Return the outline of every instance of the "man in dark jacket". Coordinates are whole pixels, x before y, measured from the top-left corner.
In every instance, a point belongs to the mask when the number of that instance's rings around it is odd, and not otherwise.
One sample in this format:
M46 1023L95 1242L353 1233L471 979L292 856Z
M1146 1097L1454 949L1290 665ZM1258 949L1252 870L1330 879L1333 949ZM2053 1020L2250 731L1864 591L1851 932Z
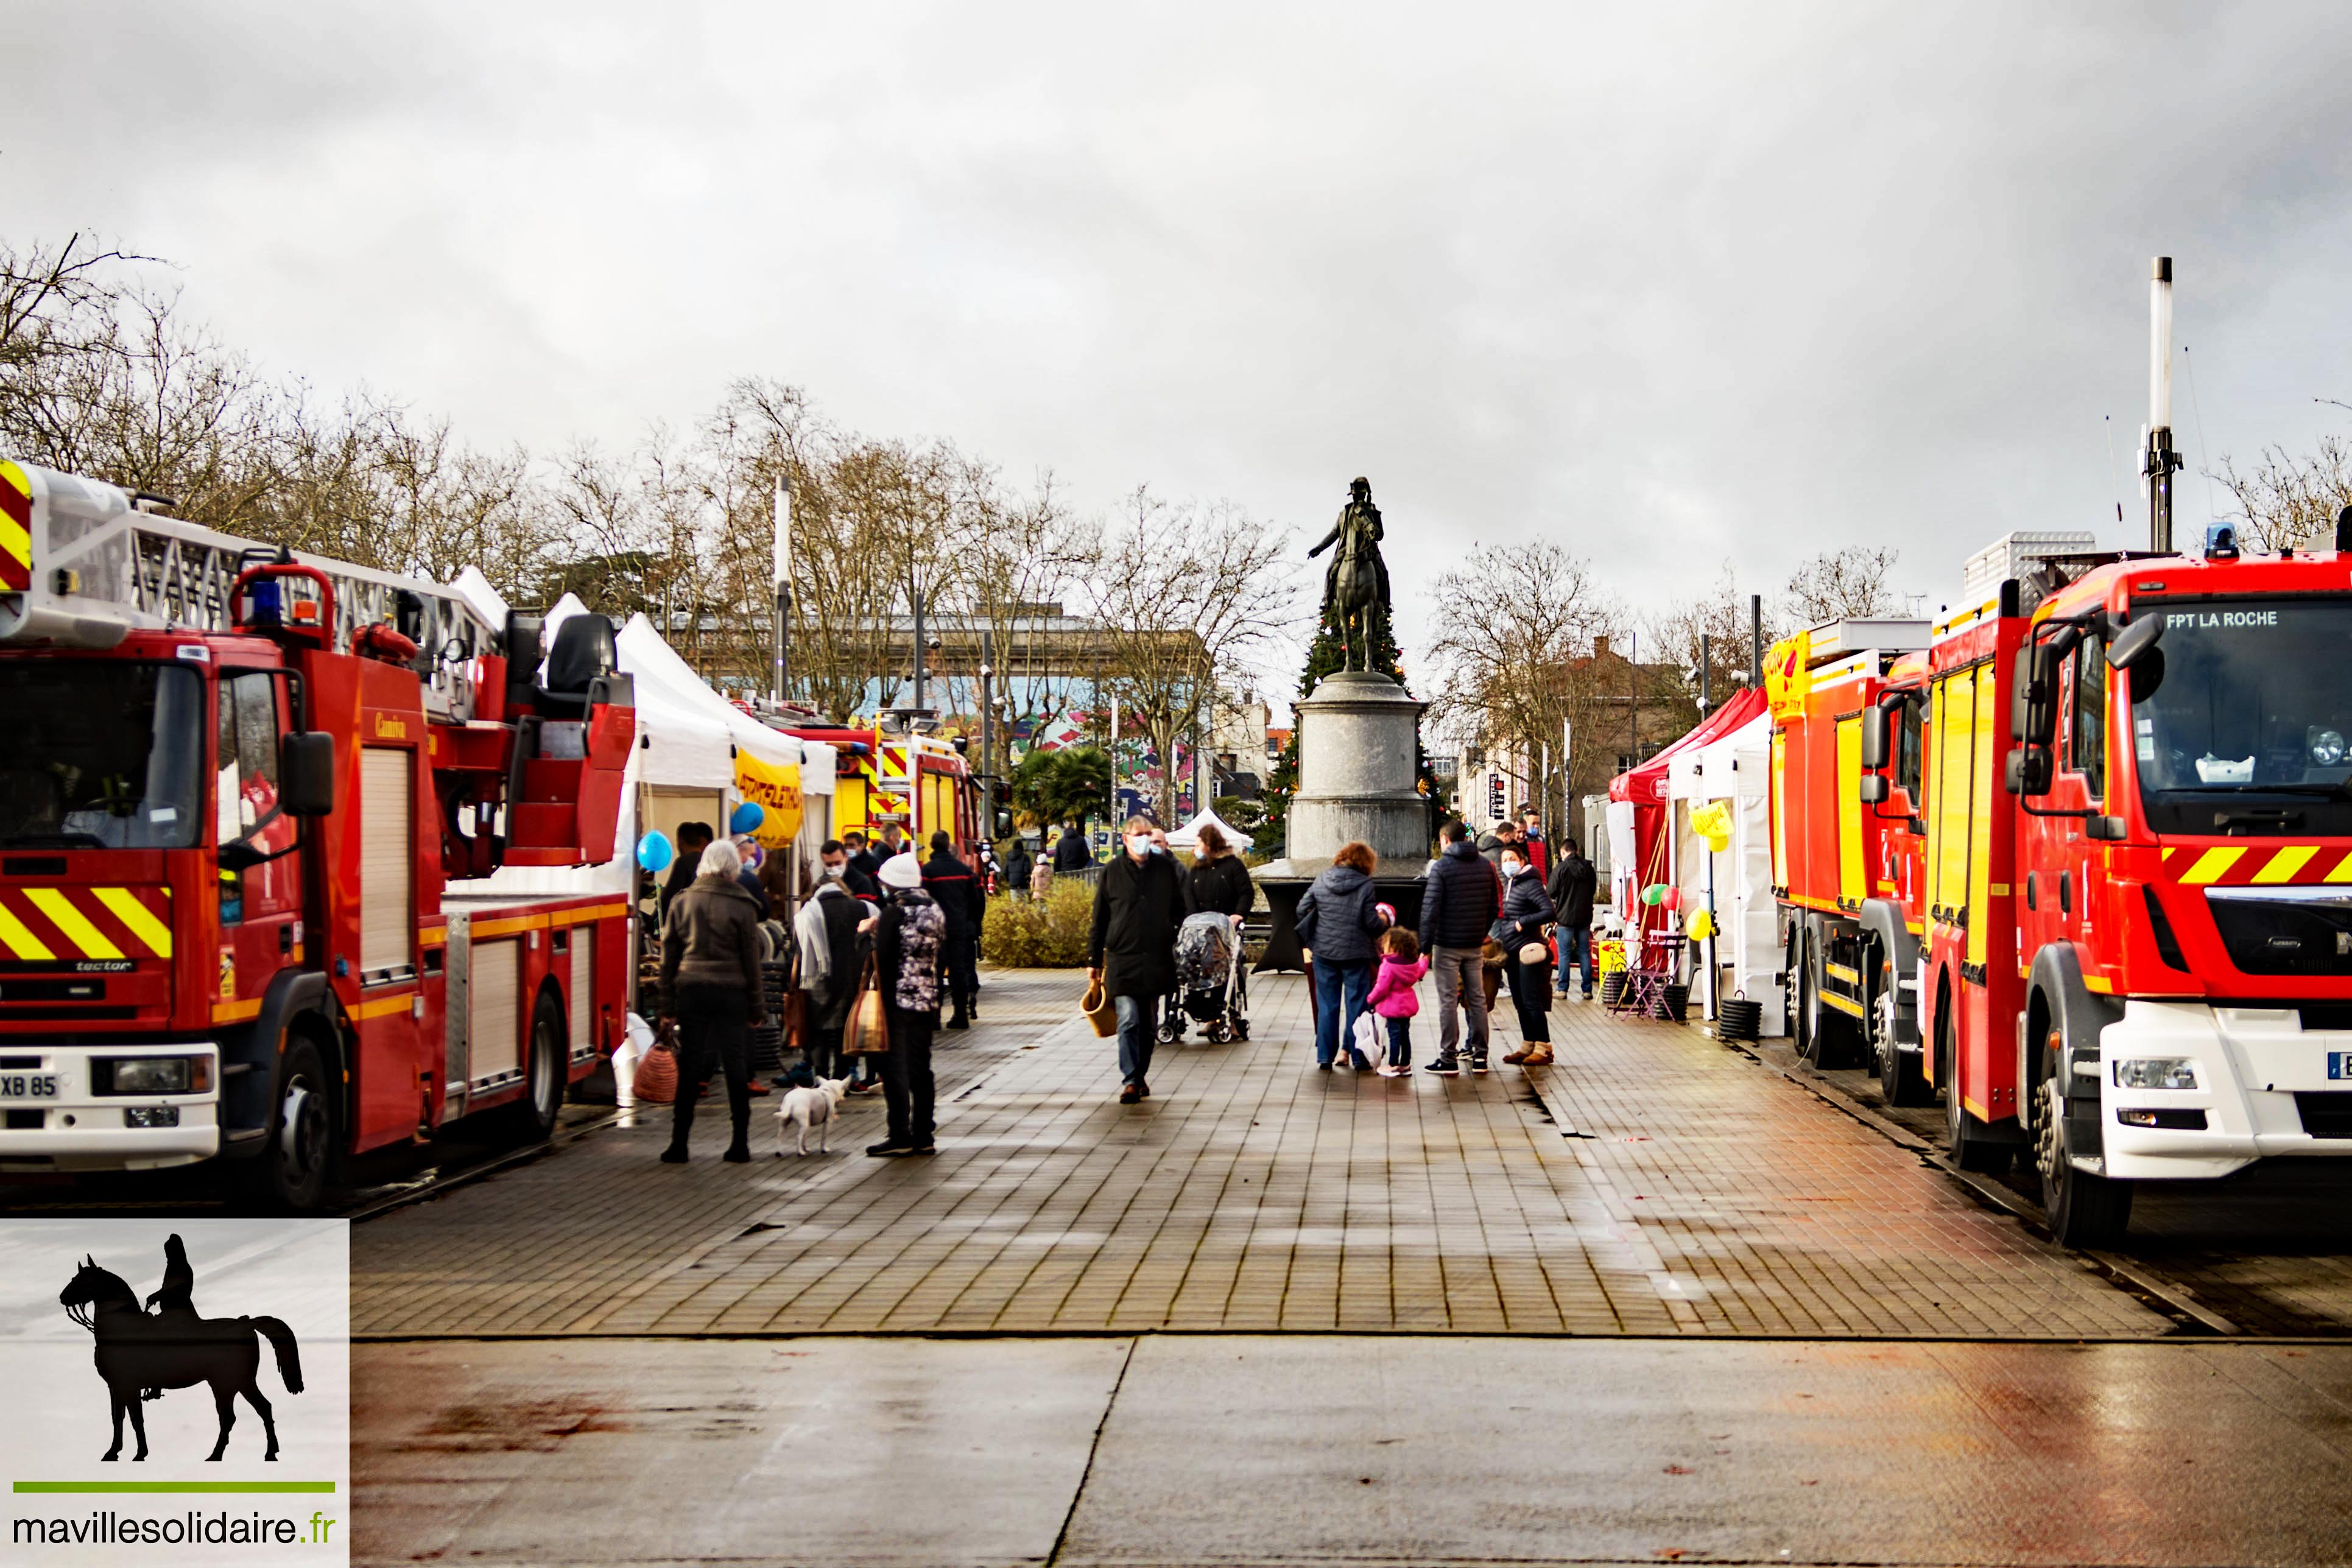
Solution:
M878 883L876 880L880 862L864 833L852 829L843 835L842 841L847 855L845 881L857 897L879 902L881 896Z
M1092 853L1079 827L1074 823L1066 825L1055 846L1052 858L1053 868L1058 873L1083 871L1094 863Z
M657 915L665 919L675 898L690 885L697 876L699 860L705 849L713 841L714 832L709 824L698 821L687 821L679 824L676 831L676 857L666 879Z
M929 839L930 857L921 869L921 884L943 911L947 924L942 959L953 1010L945 1026L948 1030L964 1030L976 1015L976 953L979 927L984 914L984 895L973 870L953 852L953 840L945 831L935 831Z
M1027 900L1031 892L1031 880L1035 864L1024 838L1015 835L1004 862L1005 885L1012 898L1017 901Z
M1547 889L1558 911L1555 935L1559 945L1556 989L1564 998L1569 992L1571 956L1580 968L1582 999L1591 1000L1594 987L1591 931L1592 911L1597 891L1597 873L1571 834L1563 840Z
M1149 1095L1148 1075L1160 1001L1176 988L1174 944L1184 915L1183 892L1172 858L1154 845L1151 823L1139 817L1129 819L1122 831L1122 852L1105 866L1097 884L1089 944L1089 971L1116 1004L1123 1103L1133 1103Z
M1427 1070L1447 1076L1459 1074L1462 1030L1458 1009L1468 1013L1468 1054L1473 1072L1486 1071L1489 1032L1481 948L1500 910L1501 890L1498 872L1477 852L1462 822L1449 821L1441 831L1442 851L1427 874L1418 932L1434 981L1439 1014L1440 1052Z

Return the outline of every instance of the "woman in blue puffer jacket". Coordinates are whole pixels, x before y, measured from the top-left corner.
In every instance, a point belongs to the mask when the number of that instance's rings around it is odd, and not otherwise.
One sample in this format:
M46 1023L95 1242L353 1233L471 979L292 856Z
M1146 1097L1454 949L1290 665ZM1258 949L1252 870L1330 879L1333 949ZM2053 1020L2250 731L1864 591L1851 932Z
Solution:
M1388 924L1376 906L1373 875L1378 865L1375 851L1360 841L1342 845L1330 866L1318 877L1299 901L1295 923L1301 944L1309 951L1317 1009L1316 1050L1318 1069L1330 1071L1343 1040L1351 1064L1357 1071L1371 1071L1374 1064L1354 1046L1354 1026L1366 1003L1378 957L1377 943Z

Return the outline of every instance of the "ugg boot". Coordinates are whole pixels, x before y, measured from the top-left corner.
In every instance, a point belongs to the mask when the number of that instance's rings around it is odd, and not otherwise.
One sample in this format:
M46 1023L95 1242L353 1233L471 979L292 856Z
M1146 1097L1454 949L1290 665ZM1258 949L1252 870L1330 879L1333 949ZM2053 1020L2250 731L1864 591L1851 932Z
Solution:
M1546 1042L1535 1042L1524 1046L1521 1050L1508 1053L1502 1059L1508 1064L1524 1066L1550 1064L1554 1060L1550 1045Z

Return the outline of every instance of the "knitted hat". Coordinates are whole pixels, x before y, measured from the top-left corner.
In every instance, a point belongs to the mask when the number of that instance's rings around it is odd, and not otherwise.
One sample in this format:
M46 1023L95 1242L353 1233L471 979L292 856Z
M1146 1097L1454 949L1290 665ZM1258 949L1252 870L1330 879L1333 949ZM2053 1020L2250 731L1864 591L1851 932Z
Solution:
M894 856L883 862L878 873L878 879L884 886L900 890L917 888L920 883L920 868L913 854L909 852Z

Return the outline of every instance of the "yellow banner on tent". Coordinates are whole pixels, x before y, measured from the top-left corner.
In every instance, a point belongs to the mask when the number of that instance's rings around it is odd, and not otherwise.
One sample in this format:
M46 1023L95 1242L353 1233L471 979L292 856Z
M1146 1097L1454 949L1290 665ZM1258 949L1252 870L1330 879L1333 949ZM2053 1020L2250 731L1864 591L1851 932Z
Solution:
M1810 690L1810 632L1808 629L1775 644L1767 658L1764 674L1769 707L1773 717L1782 719L1801 716Z
M787 846L798 834L803 817L804 805L798 764L771 765L739 750L735 760L737 790L745 800L761 805L766 814L752 836L764 849L774 850Z

